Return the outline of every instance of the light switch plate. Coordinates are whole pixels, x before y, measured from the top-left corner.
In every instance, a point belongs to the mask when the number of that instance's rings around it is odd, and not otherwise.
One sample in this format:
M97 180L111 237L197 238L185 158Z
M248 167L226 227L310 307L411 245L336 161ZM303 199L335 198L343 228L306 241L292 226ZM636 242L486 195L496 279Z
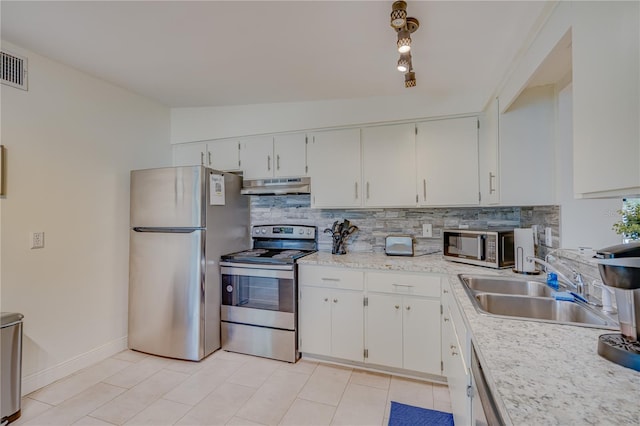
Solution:
M548 247L552 247L553 241L552 234L552 230L550 227L546 227L548 228L545 228L545 245Z
M422 225L422 237L428 238L432 238L432 224L428 224L426 223Z
M32 232L30 235L30 248L33 249L44 248L44 232L40 231L42 232Z

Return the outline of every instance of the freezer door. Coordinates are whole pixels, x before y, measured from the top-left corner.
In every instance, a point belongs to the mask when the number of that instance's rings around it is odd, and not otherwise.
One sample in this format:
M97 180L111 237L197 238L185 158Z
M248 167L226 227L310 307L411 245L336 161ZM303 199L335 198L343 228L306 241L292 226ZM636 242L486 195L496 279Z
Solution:
M175 167L131 171L130 212L130 227L167 228L178 228L205 227L207 198L206 168L199 166L190 166L188 167Z
M129 326L128 336L129 348L156 355L189 360L200 360L204 355L204 269L203 252L206 230L189 230L179 233L147 232L139 232L132 230L130 234Z

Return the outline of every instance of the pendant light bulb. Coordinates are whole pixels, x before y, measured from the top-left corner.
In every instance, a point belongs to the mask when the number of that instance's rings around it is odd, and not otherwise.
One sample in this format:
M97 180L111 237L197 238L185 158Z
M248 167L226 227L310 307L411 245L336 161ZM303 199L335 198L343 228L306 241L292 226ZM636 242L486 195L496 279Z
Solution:
M408 51L408 53L401 54L401 55L397 63L397 68L399 72L405 73L411 69L412 68L411 61L411 55Z
M411 43L410 32L405 28L404 28L400 30L399 29L398 34L397 45L399 53L406 53L410 51L411 47Z

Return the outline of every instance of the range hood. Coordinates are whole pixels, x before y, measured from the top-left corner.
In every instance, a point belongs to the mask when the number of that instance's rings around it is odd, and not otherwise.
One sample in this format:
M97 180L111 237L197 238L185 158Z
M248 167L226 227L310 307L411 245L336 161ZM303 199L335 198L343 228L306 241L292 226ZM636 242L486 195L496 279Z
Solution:
M243 180L243 186L241 190L241 194L248 195L275 195L298 194L310 194L310 177L302 177L300 178L281 178L267 179Z

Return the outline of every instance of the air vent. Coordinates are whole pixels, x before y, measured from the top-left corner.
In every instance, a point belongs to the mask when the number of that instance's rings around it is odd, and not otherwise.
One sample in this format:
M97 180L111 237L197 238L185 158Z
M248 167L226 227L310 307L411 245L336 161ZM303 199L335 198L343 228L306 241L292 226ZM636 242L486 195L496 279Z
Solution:
M1 53L0 81L4 84L24 90L27 90L27 59L22 57L17 56L1 50Z

